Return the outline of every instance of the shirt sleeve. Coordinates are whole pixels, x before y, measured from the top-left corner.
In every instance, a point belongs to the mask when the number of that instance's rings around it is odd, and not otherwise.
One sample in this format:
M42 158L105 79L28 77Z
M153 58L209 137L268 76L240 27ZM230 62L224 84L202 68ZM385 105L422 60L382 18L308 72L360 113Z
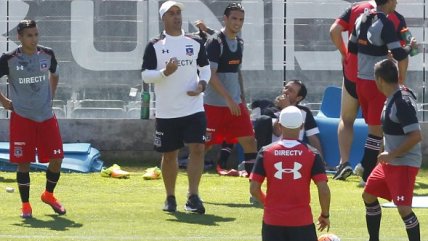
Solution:
M261 183L263 183L264 180L266 176L266 174L264 166L264 157L263 159L264 152L264 148L262 148L258 153L258 154L256 158L255 164L249 178L254 181Z
M402 38L401 34L401 30L402 30L408 27L407 26L405 19L402 15L395 11L393 13L389 14L387 18L393 22L394 27L396 31L396 34L398 38L402 43L400 44L404 45L406 44L406 40Z
M357 41L358 37L357 36L357 32L359 32L359 30L361 22L361 16L356 20L354 29L353 29L352 33L348 42L348 52L350 53L357 54L358 52L358 48Z
M157 61L156 52L155 50L152 42L149 42L146 47L144 52L142 68L142 71L147 70L153 70L157 69Z
M202 67L208 65L209 65L209 63L206 50L204 45L202 41L198 41L200 44L200 49L198 55L197 62L198 66Z
M418 123L417 114L415 108L412 104L411 100L405 100L401 98L395 102L395 103L397 111L396 114L401 126L406 134L416 130L420 130L419 121Z
M319 130L315 120L310 110L308 109L303 111L307 112L306 113L305 121L304 125L305 131L306 136L311 136L319 133Z
M392 53L394 57L397 61L400 61L406 58L408 54L401 46L400 42L397 35L392 22L389 20L382 22L385 24L384 25L381 32L381 37L383 41L384 41L388 48Z
M350 7L346 9L339 18L336 19L336 23L340 25L346 30L349 28L350 23L350 19L352 7Z
M220 44L216 38L212 38L214 39L209 39L207 42L206 49L208 60L211 62L219 63L220 53Z
M9 75L8 59L6 54L3 54L0 58L0 78L5 75Z
M315 158L314 163L312 168L311 173L312 180L316 183L320 181L327 181L328 179L326 174L325 167L320 155L319 154L315 154Z
M58 74L59 70L58 72L58 63L57 61L53 50L48 51L51 53L49 53L51 56L51 64L49 70L50 72L54 74Z

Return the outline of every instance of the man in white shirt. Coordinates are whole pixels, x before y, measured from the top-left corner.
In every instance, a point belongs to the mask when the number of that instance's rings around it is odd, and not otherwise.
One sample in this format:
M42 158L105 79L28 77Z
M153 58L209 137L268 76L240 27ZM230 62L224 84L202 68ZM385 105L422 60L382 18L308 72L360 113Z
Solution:
M173 1L167 1L160 6L159 13L164 25L164 30L159 37L154 39L147 44L143 58L142 73L142 78L145 83L153 83L156 96L156 130L154 140L155 150L162 153L161 169L167 196L163 210L169 212L175 212L177 205L175 195L175 186L178 170L177 158L180 149L187 143L190 151L189 162L187 169L189 182L188 197L184 210L202 214L206 212L199 195L198 189L203 169L204 161L206 120L203 105L203 97L202 93L205 89L211 75L211 71L204 47L203 42L195 36L185 35L182 29L182 17L181 12L184 8L183 4ZM197 72L199 69L199 77Z

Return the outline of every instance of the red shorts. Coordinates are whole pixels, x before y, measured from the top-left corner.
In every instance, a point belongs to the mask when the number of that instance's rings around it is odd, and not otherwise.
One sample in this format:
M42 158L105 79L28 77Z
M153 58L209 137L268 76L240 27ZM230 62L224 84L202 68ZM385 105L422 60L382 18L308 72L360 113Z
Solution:
M374 80L369 80L359 79L356 83L358 100L362 110L362 113L366 123L369 125L381 125L381 115L386 98L384 94L379 91Z
M385 164L378 164L372 172L369 177L366 184L364 191L372 195L386 199L390 201L392 200L396 206L411 206L412 204L413 193L416 176L419 169L415 167L405 166L396 166Z
M232 116L228 107L223 107L208 105L204 105L206 115L207 119L207 138L206 145L221 144L224 140L228 143L237 143L237 138L239 137L254 136L254 132L247 107L243 103L239 104L241 111L241 116Z
M357 81L358 77L357 78L358 66L358 59L357 55L349 52L347 52L345 60L343 67L343 71L345 78L354 83Z
M10 122L10 161L14 163L26 163L35 161L36 149L39 162L42 163L46 163L53 159L63 159L64 157L62 141L57 120L55 116L43 122L37 122L20 116L12 111Z

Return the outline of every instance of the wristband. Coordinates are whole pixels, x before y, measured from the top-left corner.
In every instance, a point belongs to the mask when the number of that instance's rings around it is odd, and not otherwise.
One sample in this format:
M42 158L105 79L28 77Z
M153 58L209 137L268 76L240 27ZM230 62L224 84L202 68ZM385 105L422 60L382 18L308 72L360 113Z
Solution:
M328 219L330 215L328 214L329 215L325 215L321 214L320 216L326 219Z

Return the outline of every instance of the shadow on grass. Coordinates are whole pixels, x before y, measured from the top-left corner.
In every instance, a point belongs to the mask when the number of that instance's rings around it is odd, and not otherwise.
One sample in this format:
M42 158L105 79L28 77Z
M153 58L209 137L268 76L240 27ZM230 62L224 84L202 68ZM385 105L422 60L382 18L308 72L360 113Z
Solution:
M206 214L202 215L193 213L177 212L173 213L167 213L171 216L173 216L176 218L172 218L165 220L168 221L184 223L193 224L212 226L218 226L219 221L220 222L231 222L235 221L235 218L221 217L216 215L210 214Z
M63 216L53 215L46 215L52 218L52 220L46 220L48 221L38 219L36 218L23 219L21 223L16 223L12 225L19 226L20 226L28 228L48 228L52 230L59 231L66 231L70 229L71 228L79 228L83 226L83 224L79 223L76 222L68 219Z
M0 182L7 183L15 183L16 181L16 179L14 178L5 178L0 176Z
M220 203L208 202L204 201L204 203L212 205L223 206L225 206L233 208L263 208L263 206L258 204L253 204L247 203L249 204L237 203Z

